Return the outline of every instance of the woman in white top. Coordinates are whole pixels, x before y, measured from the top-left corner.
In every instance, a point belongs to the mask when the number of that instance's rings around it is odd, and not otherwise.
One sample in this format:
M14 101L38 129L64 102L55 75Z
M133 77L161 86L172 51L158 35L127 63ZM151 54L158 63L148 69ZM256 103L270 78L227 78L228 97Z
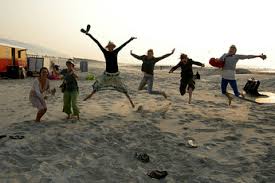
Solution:
M50 91L49 81L48 78L49 72L47 68L46 67L42 67L40 70L39 76L34 82L32 88L30 92L29 98L31 103L32 103L33 107L36 107L38 110L36 117L36 122L40 122L41 119L44 114L46 113L47 109L46 103L45 100L46 97L45 94L47 91Z

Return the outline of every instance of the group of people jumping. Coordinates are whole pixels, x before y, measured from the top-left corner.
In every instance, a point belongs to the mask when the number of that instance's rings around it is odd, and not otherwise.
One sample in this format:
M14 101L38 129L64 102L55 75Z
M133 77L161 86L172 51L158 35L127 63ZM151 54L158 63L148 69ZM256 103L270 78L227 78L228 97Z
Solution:
M97 39L96 39L89 33L90 25L87 25L86 29L81 29L81 32L91 38L98 46L104 55L105 59L106 67L104 72L101 76L97 77L93 85L93 91L83 100L85 101L93 96L97 92L103 90L112 89L124 93L128 99L133 109L135 106L128 92L127 87L120 76L117 56L120 50L137 37L132 37L123 44L116 48L116 46L113 42L109 41L106 47L103 47ZM224 66L222 69L222 75L221 86L222 94L226 95L230 106L232 98L227 92L227 85L230 84L234 92L235 96L239 97L243 95L238 90L237 83L235 77L236 65L238 60L245 59L258 58L266 59L266 55L263 54L259 55L240 55L236 54L237 49L235 45L231 45L228 52L219 59L224 62ZM63 92L64 92L63 101L63 110L67 115L67 119L74 117L79 118L79 109L77 105L78 89L77 79L78 77L74 68L75 64L71 58L66 63L67 69L61 74L65 77L63 83L65 86ZM154 72L154 67L157 62L168 57L174 53L175 49L174 48L171 52L159 57L154 57L153 49L149 49L146 55L135 55L131 49L130 54L135 58L142 61L141 71L143 72L143 77L137 89L142 91L147 83L147 90L149 94L154 94L161 95L166 98L168 97L164 91L153 90ZM46 67L41 68L39 77L34 82L30 94L30 100L33 106L37 108L38 110L35 121L40 122L42 116L46 113L47 109L46 103L43 94L50 91L53 95L54 90L50 90L50 87L48 78L49 72ZM195 83L193 75L192 65L204 67L203 63L194 61L185 54L180 54L180 60L178 64L170 69L169 73L171 73L180 67L181 69L181 77L179 90L181 95L185 94L187 89L189 96L188 104L191 104L192 94L195 88Z

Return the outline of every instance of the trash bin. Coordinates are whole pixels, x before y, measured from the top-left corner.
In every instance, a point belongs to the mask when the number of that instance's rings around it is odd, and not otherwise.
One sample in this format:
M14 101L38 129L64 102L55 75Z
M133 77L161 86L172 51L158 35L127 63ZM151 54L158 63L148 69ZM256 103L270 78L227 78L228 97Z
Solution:
M88 72L88 62L86 61L81 61L80 64L80 68L81 72Z

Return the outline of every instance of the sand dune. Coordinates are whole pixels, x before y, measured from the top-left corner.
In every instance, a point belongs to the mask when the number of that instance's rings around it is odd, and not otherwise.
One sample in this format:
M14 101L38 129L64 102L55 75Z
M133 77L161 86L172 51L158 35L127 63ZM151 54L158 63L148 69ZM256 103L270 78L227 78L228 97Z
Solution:
M179 71L169 75L167 70L156 70L154 88L165 91L169 96L167 100L160 96L148 94L144 91L137 91L137 87L142 76L138 68L121 67L121 74L130 90L130 95L136 105L136 109L132 109L127 99L123 94L113 91L98 92L92 99L85 102L82 101L85 96L90 93L92 82L84 80L86 74L81 74L79 85L80 89L79 102L81 117L80 121L74 120L64 120L66 115L62 113L62 93L58 89L56 95L47 100L48 110L41 123L33 123L36 109L32 108L28 100L28 94L33 78L22 80L0 80L0 135L22 135L23 139L0 138L0 182L79 182L108 183L112 182L123 183L140 183L159 182L158 180L149 178L146 173L153 170L167 170L168 176L160 182L175 183L192 182L196 183L201 182L237 182L241 183L274 182L275 178L275 148L274 105L259 105L235 99L230 107L225 99L219 92L220 78L217 71L199 69L202 79L197 81L192 104L188 104L187 96L180 96L178 91L180 76ZM275 93L275 75L253 75L253 76L261 81L261 89ZM135 152L146 152L150 157L150 163L143 163L134 158ZM243 74L237 76L240 89L252 74ZM197 144L199 148L190 148L186 146L188 139L193 139ZM97 75L102 73L104 66L90 68ZM52 81L51 86L59 87L60 81Z

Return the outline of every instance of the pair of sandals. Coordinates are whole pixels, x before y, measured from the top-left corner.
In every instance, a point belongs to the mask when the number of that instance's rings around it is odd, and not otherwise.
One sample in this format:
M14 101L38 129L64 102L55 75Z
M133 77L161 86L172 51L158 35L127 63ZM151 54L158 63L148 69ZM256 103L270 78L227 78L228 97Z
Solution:
M146 174L148 175L148 176L152 178L159 179L165 178L168 174L168 172L167 171L163 171L156 170L152 171ZM150 162L150 160L149 156L145 153L135 153L135 155L136 159L144 163L146 163Z
M19 139L23 139L25 137L21 135L9 135L11 136L4 135L0 135L0 139L7 137L9 137L11 139L17 139L15 140Z

